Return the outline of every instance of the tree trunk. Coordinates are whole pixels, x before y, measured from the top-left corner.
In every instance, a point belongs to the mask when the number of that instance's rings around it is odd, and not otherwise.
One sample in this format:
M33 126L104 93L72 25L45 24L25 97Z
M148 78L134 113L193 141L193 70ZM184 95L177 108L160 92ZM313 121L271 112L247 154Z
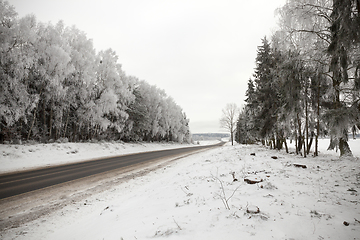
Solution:
M285 144L286 153L289 153L287 144L286 139L287 138L283 138L284 146Z
M50 110L49 125L49 138L52 138L52 132L53 118L53 108L51 104Z
M282 143L280 139L276 139L276 146L277 144L276 148L277 150L281 150L282 146Z
M33 127L36 119L36 114L37 108L34 108L34 113L32 122L27 136L27 140L29 140Z
M316 135L315 138L315 149L314 156L318 156L318 135Z
M68 112L65 124L63 137L65 138L66 136L67 129L69 118L70 111L68 111Z
M233 146L233 131L231 131L231 142Z
M330 139L330 143L327 149L328 150L333 150L337 147L338 143L337 138L334 139L331 135ZM337 149L336 150L337 152Z
M295 126L295 140L296 154L298 155L299 154L298 147L298 136L297 131Z
M48 132L47 128L46 113L46 106L44 101L43 105L42 114L43 121L43 125L42 138L45 138L47 136Z
M311 135L311 136L307 149L307 155L309 155L313 140L314 136L313 131Z
M319 82L318 88L317 105L317 121L316 132L317 130L316 134L315 145L315 149L314 156L318 156L318 139L320 135L320 80Z
M31 133L35 123L36 118L36 114L39 104L39 100L36 104L35 109L34 107L34 112L33 119L31 125L31 126L28 133L27 140L29 140ZM41 97L42 90L40 91L40 95Z
M298 131L299 134L298 139L298 152L301 152L302 148L303 142L302 143L303 137L301 131L301 118L300 120L299 115L297 112Z
M356 126L355 124L352 128L352 133L354 141L356 139L356 135L357 129L356 131Z
M276 149L276 142L274 136L272 139L273 145L273 149Z
M304 143L303 146L304 157L305 159L307 155L306 154L306 145ZM304 140L305 142L305 137Z
M352 153L348 144L346 140L347 139L341 138L340 138L339 142L340 156L352 156Z
M309 130L308 132L309 127L308 112L308 105L307 101L308 93L308 88L307 84L308 80L304 81L306 82L305 87L305 129L306 139L305 141L307 153L308 155L309 147ZM306 157L305 154L304 152L304 157Z

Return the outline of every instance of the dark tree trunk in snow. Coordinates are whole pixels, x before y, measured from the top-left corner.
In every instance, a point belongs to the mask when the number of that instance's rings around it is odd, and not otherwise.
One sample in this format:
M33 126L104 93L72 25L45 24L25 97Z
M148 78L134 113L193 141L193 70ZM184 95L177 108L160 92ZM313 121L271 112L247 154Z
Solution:
M287 153L289 153L287 143L285 137L283 140L285 146L286 152Z
M302 137L300 133L300 137L299 135L297 140L298 142L297 147L298 145L298 152L301 153L303 144Z
M296 153L298 156L299 153L298 148L299 150L298 145L298 138L296 129L295 128L295 132L296 136L295 134L295 141Z
M340 138L339 142L340 156L352 156L352 153L348 144L346 140L347 139L341 138Z
M307 154L306 156L306 146L304 142L303 147L304 156L306 159ZM303 137L303 141L305 142L305 137Z
M304 156L305 158L307 153L308 155L309 151L309 124L308 107L308 100L307 102L308 96L308 84L307 86L308 81L306 79L305 90L305 132L306 136L303 137L306 137L304 145L305 143L306 147L306 154L304 149Z
M315 149L314 156L318 156L318 133L315 137Z
M315 149L314 156L318 156L318 139L320 135L320 83L318 86L317 107L317 117L316 130L315 145Z
M309 155L311 147L313 142L314 136L314 132L311 132L311 137L307 147L307 155Z
M329 150L333 150L337 147L338 143L337 144L337 139L334 139L332 136L330 139L330 143L328 148L326 149Z
M299 114L297 114L297 118L298 132L299 133L298 140L298 152L301 153L303 144L303 137L301 131L301 120L299 116Z

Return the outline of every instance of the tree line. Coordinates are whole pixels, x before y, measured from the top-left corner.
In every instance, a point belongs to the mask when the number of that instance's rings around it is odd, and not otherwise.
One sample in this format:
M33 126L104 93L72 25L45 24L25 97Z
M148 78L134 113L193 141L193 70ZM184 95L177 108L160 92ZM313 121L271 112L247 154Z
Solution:
M128 141L166 141L189 142L191 138L189 128L189 121L179 105L162 90L132 76L126 75L118 61L118 57L112 49L96 52L91 39L87 38L86 34L75 27L67 27L61 20L56 24L37 22L35 16L29 15L19 19L16 10L6 1L0 0L0 142L20 140L34 140L44 142L65 138L71 141L81 141L95 139L119 140Z
M306 156L310 153L310 147L315 146L314 156L318 156L318 139L323 136L329 136L331 140L329 149L340 148L340 155L351 155L351 150L348 144L349 132L355 134L360 128L360 2L356 0L289 0L282 8L278 9L279 23L280 29L271 36L271 41L265 37L257 50L256 67L252 78L248 80L245 104L238 117L235 138L239 143L252 143L256 141L261 141L276 149L287 148L286 139L295 140L296 148L296 153Z

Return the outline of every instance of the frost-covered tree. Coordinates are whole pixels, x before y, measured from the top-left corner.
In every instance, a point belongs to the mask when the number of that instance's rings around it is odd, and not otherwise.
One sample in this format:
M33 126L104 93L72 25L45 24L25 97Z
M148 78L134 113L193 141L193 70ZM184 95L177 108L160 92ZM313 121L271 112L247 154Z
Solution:
M88 110L87 105L90 102L93 95L93 90L96 80L95 70L96 72L96 55L92 40L88 39L85 33L74 27L66 27L64 36L70 47L70 53L71 57L70 64L72 67L72 71L64 81L64 85L66 90L66 94L64 102L63 121L62 120L63 128L60 136L65 138L66 137L74 141L79 140L80 132L84 132L84 129L87 129L90 124L87 115Z
M87 38L86 34L75 27L66 27L61 21L54 25L50 23L38 23L33 15L18 19L15 10L8 2L0 0L0 131L0 141L11 141L15 139L47 141L63 138L67 138L73 141L96 139L122 140L171 141L190 141L188 120L180 107L162 90L145 82L126 75L118 61L118 57L114 51L110 49L96 53L91 39Z
M89 113L94 122L95 126L103 130L110 128L115 132L120 133L123 129L128 116L126 111L127 107L134 99L130 86L131 86L121 68L121 66L118 62L118 58L115 52L110 49L99 52L96 60L97 64L96 73L96 80L94 88L94 98L92 103L94 106L89 108L90 112Z
M29 116L32 110L36 107L39 97L36 93L29 91L29 85L27 79L32 72L36 61L34 45L38 38L35 31L36 25L36 21L34 16L28 16L20 20L17 19L17 14L12 6L6 1L1 0L0 3L0 89L0 122L1 138L21 138L22 128L16 124L18 122L24 125L30 122Z
M224 109L222 109L222 116L220 119L220 126L225 129L230 133L230 139L233 146L234 139L234 136L236 128L236 124L239 112L239 110L236 104L234 103L228 103Z
M35 45L36 51L36 63L31 75L28 80L31 86L31 91L35 92L40 97L36 107L33 111L32 123L28 132L28 140L32 133L36 139L46 139L55 137L56 133L61 127L61 120L63 115L64 103L66 92L64 85L65 80L72 71L72 67L70 63L71 58L70 53L70 47L63 37L65 28L63 23L60 20L56 25L39 23L36 31L39 38Z
M290 0L280 11L281 15L282 29L285 31L293 46L296 46L303 60L313 68L313 81L320 83L318 86L322 86L327 88L326 94L318 95L318 106L316 110L320 110L321 101L325 112L322 117L324 122L327 124L328 132L332 140L330 147L332 148L339 144L341 155L348 154L352 154L347 143L347 132L352 126L356 124L358 112L356 104L358 98L353 96L356 91L355 87L357 69L359 65L357 54L359 47L359 1L353 1L304 0L300 1ZM320 121L317 121L317 138L320 130ZM320 84L326 78L331 84ZM320 111L317 111L317 119L320 118ZM321 88L317 91L323 91Z
M249 130L261 138L291 138L295 139L298 153L303 152L304 156L308 155L315 137L315 150L314 155L318 155L317 142L319 136L327 134L331 137L331 149L338 145L341 155L350 155L351 151L347 143L347 134L349 130L359 125L360 114L359 95L360 84L359 49L359 12L360 6L358 1L298 0L290 0L278 11L280 18L280 30L273 35L271 44L263 41L263 45L259 47L256 62L254 85L249 84L247 93L251 93L251 97L247 96L247 108L251 109L255 125Z
M189 129L188 120L180 107L176 104L174 100L165 93L165 91L159 89L155 86L151 86L147 82L134 79L134 87L133 92L135 96L135 100L129 106L128 110L129 118L126 123L127 127L124 139L134 140L136 141L140 140L151 141L166 141L191 142L191 138Z
M321 115L320 106L322 95L326 84L320 83L326 81L328 73L327 68L329 60L328 56L324 53L329 40L330 34L327 27L329 23L329 1L325 0L306 0L298 1L290 0L278 11L280 18L280 24L281 30L275 33L277 40L279 49L286 54L285 64L289 67L292 60L295 65L292 67L300 78L298 92L299 99L301 107L296 111L295 121L292 121L296 126L294 134L296 139L298 153L304 145L304 155L309 153L313 138L315 134L315 146L317 146L317 140L320 134L320 119ZM316 81L318 83L316 92L310 89ZM287 74L286 68L284 72L286 78L291 77L291 73ZM322 94L313 94L320 91ZM300 72L294 69L302 69ZM314 154L317 155L317 148ZM317 130L315 133L315 124ZM292 52L290 54L285 52ZM316 102L317 105L312 104Z

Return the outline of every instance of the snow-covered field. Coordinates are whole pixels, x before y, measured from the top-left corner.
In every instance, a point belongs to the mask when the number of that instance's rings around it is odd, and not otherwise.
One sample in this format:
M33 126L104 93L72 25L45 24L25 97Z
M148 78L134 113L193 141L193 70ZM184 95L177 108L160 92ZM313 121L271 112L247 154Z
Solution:
M360 239L360 199L359 195L360 177L360 140L350 142L355 158L339 158L338 153L321 150L321 156L304 158L254 145L225 146L189 156L137 178L130 179L109 191L93 195L81 202L76 202L27 224L0 233L0 239L159 239ZM256 184L248 184L243 178L263 181ZM294 164L303 164L306 168L297 168ZM328 145L321 142L322 149ZM238 180L234 182L232 172ZM230 209L226 209L227 202ZM279 157L273 160L272 156Z
M195 146L200 146L195 144L161 143L134 143L112 142L101 142L99 143L64 143L16 145L0 144L0 174L3 173L30 169L70 163L105 157L121 155L142 152L177 148ZM202 141L199 145L208 145L217 143L219 141Z

